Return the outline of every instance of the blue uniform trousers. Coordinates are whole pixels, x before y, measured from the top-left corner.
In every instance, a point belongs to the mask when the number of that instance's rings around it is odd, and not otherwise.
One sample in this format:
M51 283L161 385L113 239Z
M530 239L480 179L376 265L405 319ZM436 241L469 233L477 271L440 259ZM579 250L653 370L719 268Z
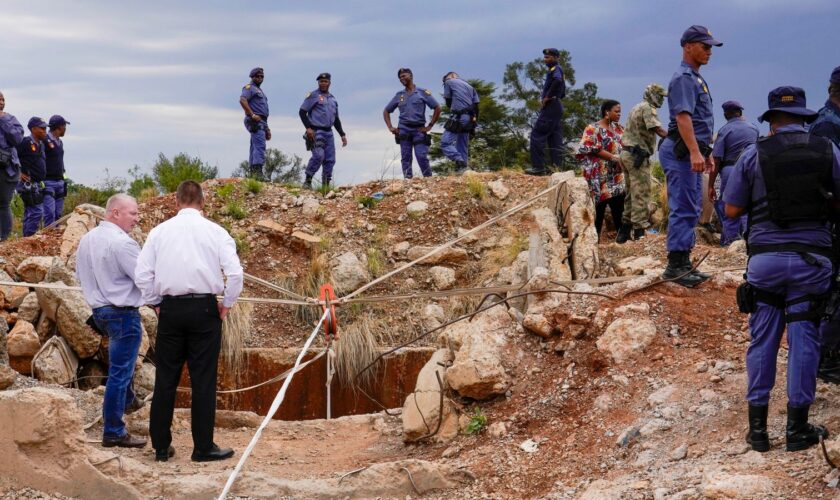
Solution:
M399 126L401 157L401 162L403 174L406 179L410 179L413 177L412 168L412 150L419 166L424 177L432 177L432 172L428 157L428 151L429 147L426 143L426 134L420 131L418 127L409 127L403 125Z
M702 178L700 173L691 171L690 162L677 160L673 153L674 141L666 138L662 144L659 153L660 159L666 178L669 210L666 246L668 251L690 251L695 245L695 234L694 229L699 221L701 210L701 204Z
M739 239L746 230L747 226L747 216L743 216L736 218L732 218L726 217L724 209L724 203L722 199L730 175L733 170L733 165L722 168L719 174L721 181L718 197L715 203L715 209L722 226L721 242L721 246L726 246Z
M833 266L827 258L812 254L820 265L809 264L799 254L792 252L759 253L749 259L747 280L756 287L769 292L783 295L788 302L805 296L825 293L829 289ZM785 320L781 310L759 301L756 311L749 318L751 341L747 351L746 362L748 381L747 400L751 405L764 406L768 404L771 390L775 383L777 355L785 325ZM820 357L820 335L817 322L806 320L787 323L789 349L788 356L787 391L790 406L798 408L808 406L814 401L817 371ZM806 311L810 306L810 301L791 305L786 308L788 313Z
M456 132L444 131L440 143L443 154L449 159L453 161L467 163L469 158L469 148L470 132ZM459 121L462 126L468 126L472 120L472 116L468 114L464 114L459 117Z
M543 170L545 166L545 149L548 145L552 165L560 165L562 162L563 140L562 128L563 110L562 104L558 99L553 99L540 112L531 132L530 139L530 154L532 167L537 170Z
M93 310L94 321L109 337L109 367L103 406L104 437L117 438L124 436L126 432L123 416L126 408L135 398L131 385L142 336L140 313L137 308L122 308L110 306L104 306Z
M62 216L64 202L65 190L64 181L48 180L44 181L45 186L43 204L44 213L43 218L45 227L51 224Z
M23 236L30 236L35 234L39 229L44 218L44 207L43 203L33 205L25 206L22 223L22 232ZM18 182L18 191L22 191L24 188L24 182Z
M336 159L335 141L332 130L328 131L322 130L315 130L315 142L312 151L312 155L305 170L306 176L313 176L323 165L322 176L322 180L331 179Z
M266 134L267 124L265 120L258 122L253 122L249 117L245 117L244 123L250 134L249 165L253 166L260 165L264 165L265 161L266 139Z

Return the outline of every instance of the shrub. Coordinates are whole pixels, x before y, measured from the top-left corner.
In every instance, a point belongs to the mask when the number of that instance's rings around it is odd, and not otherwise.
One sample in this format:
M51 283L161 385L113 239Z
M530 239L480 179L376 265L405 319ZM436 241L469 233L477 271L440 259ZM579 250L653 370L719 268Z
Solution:
M244 219L248 215L246 209L238 202L234 200L230 200L227 204L222 211L223 214L238 220Z
M478 176L474 175L468 175L466 179L467 190L470 195L471 196L476 199L481 200L485 199L487 195L487 187L484 183Z
M162 153L160 153L157 162L152 166L154 180L161 189L166 193L170 193L175 191L180 183L186 180L191 180L199 182L215 178L218 172L217 168L204 163L199 157L191 157L185 153L180 153L174 157L171 161Z
M247 178L244 183L245 185L245 190L250 193L254 194L258 194L262 191L263 187L263 183L253 178Z
M470 416L470 421L466 428L466 433L471 435L480 433L485 427L487 423L487 417L481 411L480 407L476 407L474 411L473 415Z
M215 191L217 196L221 199L225 201L229 200L231 196L234 192L236 187L233 183L229 183L221 186L217 187Z

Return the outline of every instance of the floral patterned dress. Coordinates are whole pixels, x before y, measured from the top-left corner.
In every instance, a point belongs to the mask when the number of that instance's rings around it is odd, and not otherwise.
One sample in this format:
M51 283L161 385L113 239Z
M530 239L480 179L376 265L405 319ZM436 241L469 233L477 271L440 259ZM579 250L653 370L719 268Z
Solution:
M609 128L604 128L597 122L587 126L583 134L576 157L580 161L583 173L589 184L595 203L600 202L625 193L624 173L620 164L600 158L596 155L602 150L619 156L622 149L621 139L624 129L619 123L611 123Z

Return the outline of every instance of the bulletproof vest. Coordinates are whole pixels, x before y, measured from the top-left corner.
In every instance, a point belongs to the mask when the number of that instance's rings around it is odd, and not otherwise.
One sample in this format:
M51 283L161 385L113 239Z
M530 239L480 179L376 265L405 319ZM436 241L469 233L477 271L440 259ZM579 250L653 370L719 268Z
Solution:
M825 223L829 216L829 201L833 196L832 168L833 154L830 141L824 138L810 135L804 132L778 133L757 142L758 158L767 194L765 198L753 201L753 206L761 207L750 210L750 225L766 221L771 222L782 228L801 227Z
M54 141L48 138L45 142L46 176L46 180L62 180L64 177L65 168L64 167L64 155L63 144L57 140Z

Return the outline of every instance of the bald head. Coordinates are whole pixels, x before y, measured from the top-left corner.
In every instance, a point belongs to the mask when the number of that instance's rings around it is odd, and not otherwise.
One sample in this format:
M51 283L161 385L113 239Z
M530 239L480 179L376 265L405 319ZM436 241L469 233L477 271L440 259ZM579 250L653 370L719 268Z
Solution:
M137 202L132 196L123 193L119 193L110 197L107 201L105 211L105 219L110 222L118 226L126 232L128 232L136 225L139 220L139 214Z

